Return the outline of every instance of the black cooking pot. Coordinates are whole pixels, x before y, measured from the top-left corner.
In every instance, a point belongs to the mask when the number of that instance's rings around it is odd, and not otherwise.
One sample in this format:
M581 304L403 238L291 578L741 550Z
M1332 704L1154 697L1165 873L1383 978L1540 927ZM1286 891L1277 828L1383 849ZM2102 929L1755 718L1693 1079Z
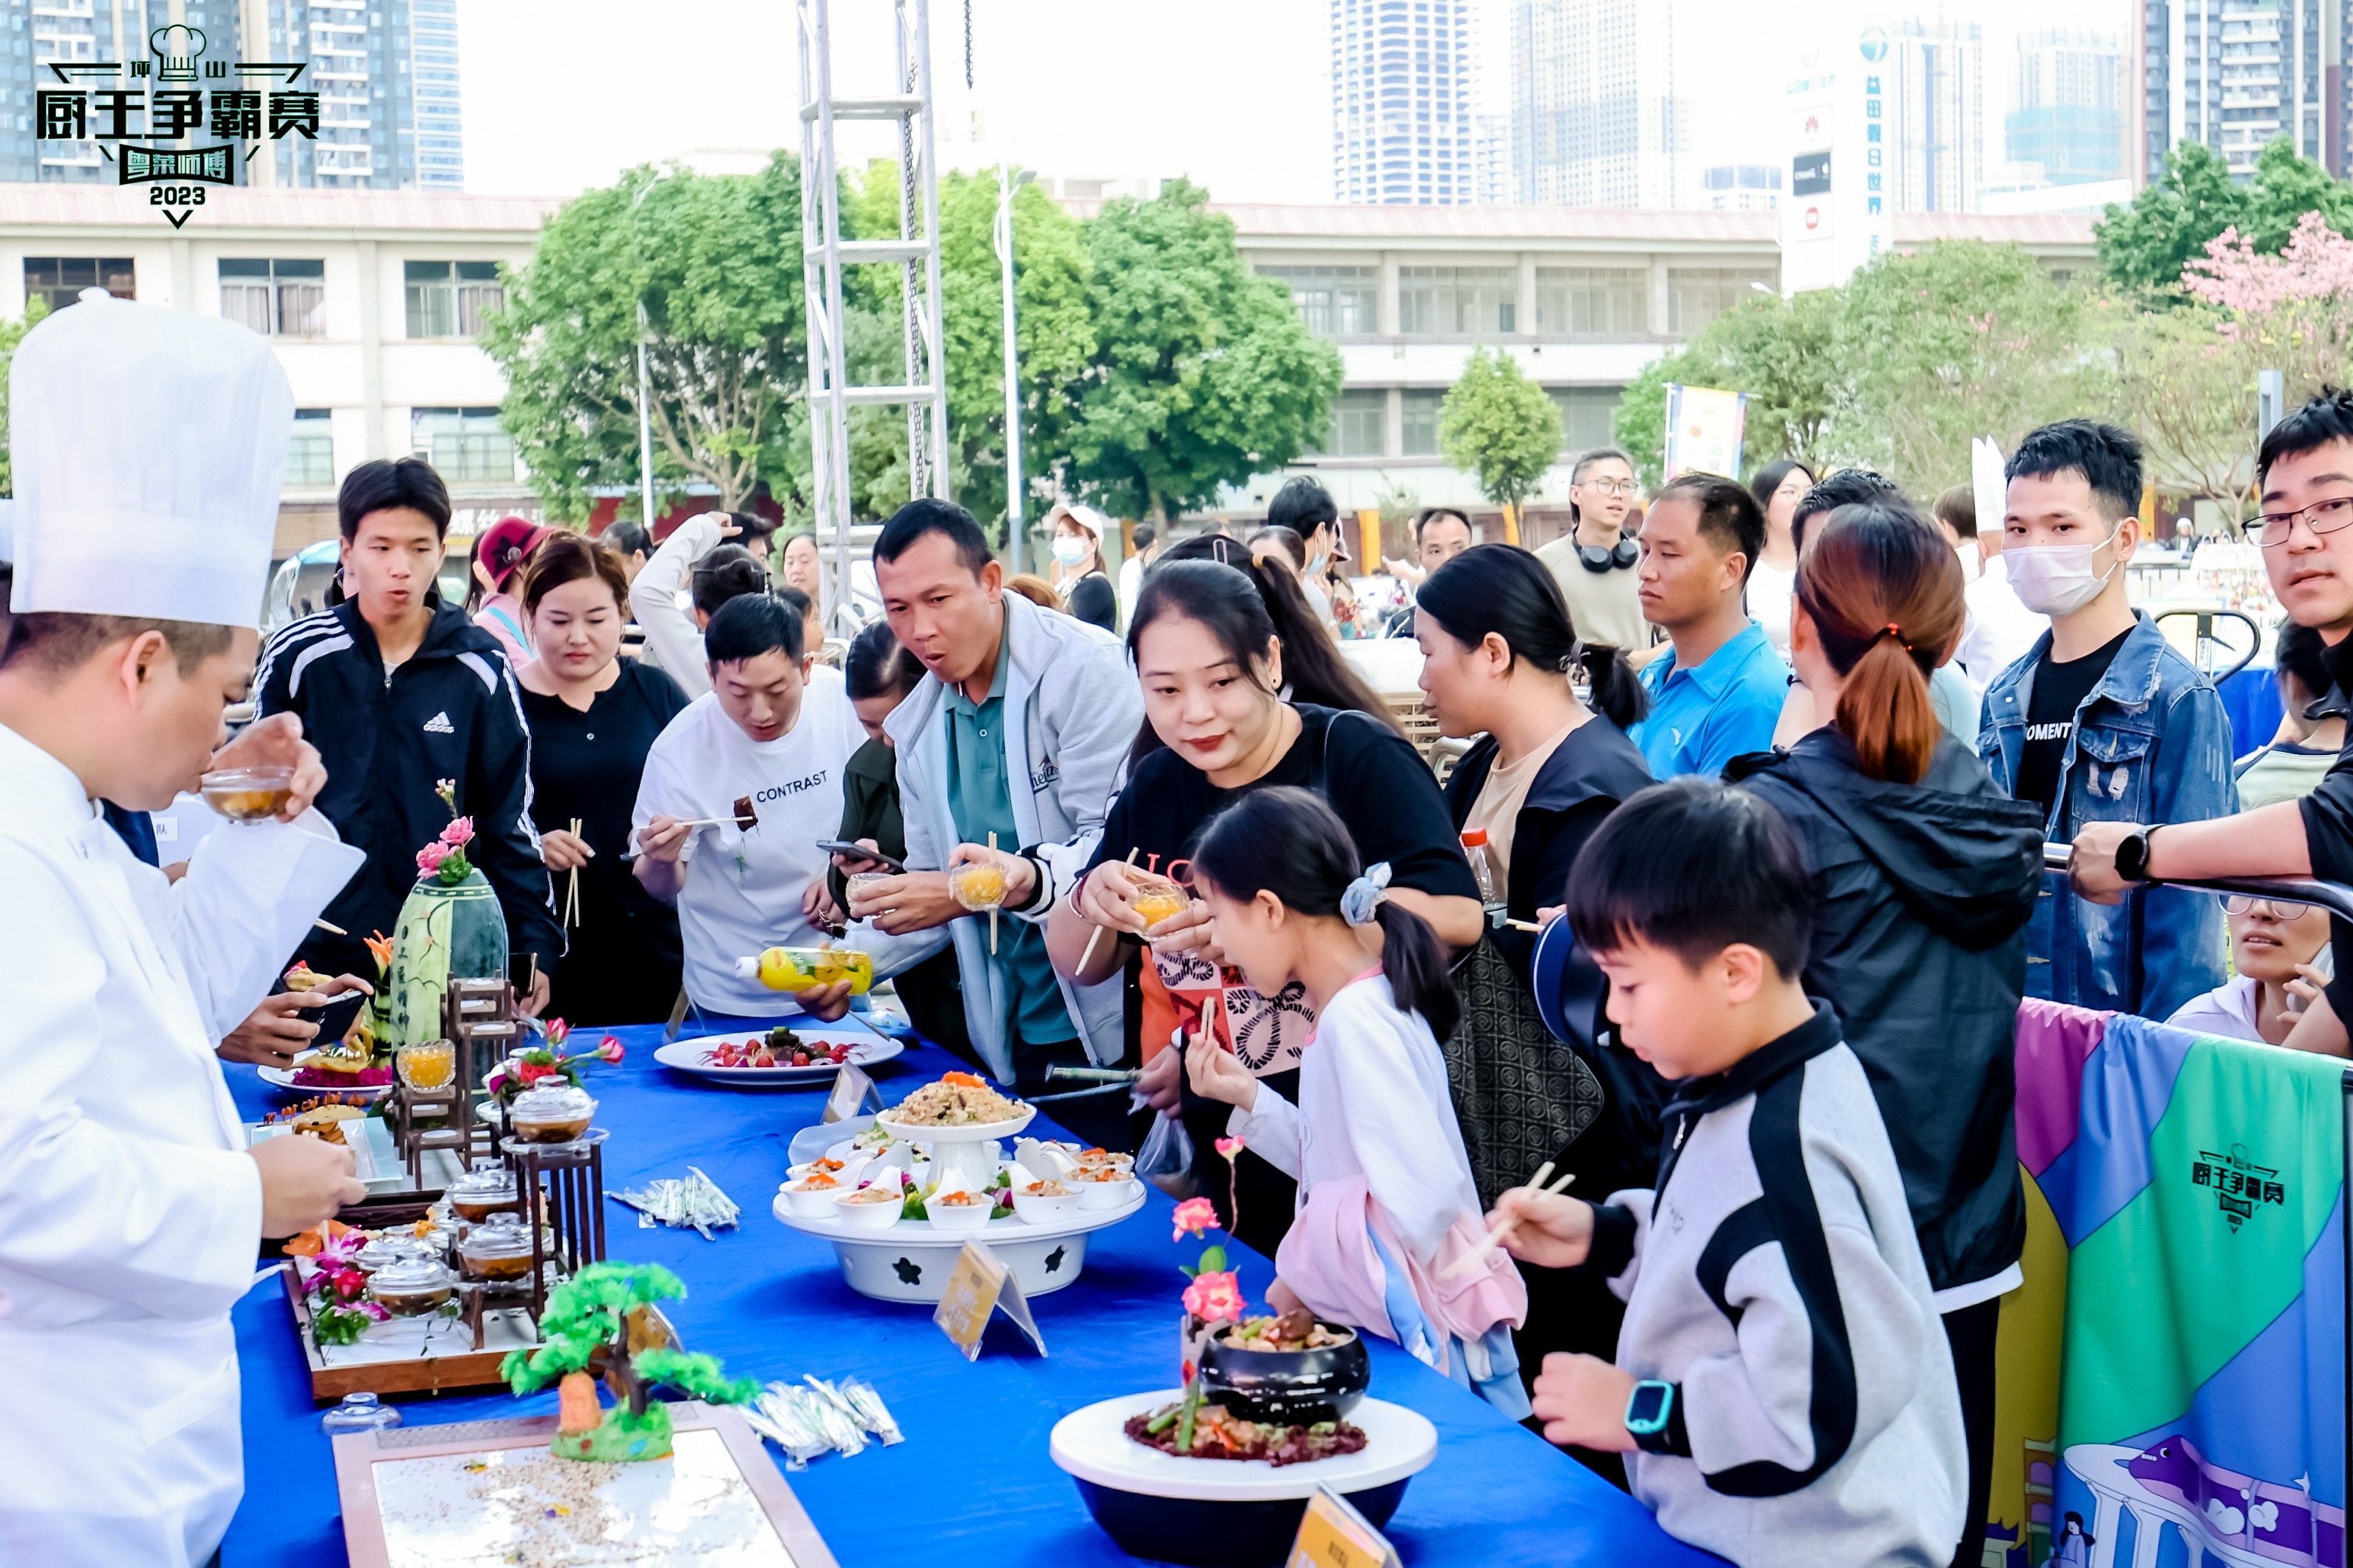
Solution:
M1370 1383L1369 1355L1359 1335L1345 1325L1324 1323L1326 1332L1345 1336L1339 1343L1296 1352L1263 1351L1235 1347L1225 1342L1231 1328L1219 1329L1202 1347L1200 1374L1204 1398L1220 1404L1241 1419L1286 1426L1340 1419L1362 1399Z

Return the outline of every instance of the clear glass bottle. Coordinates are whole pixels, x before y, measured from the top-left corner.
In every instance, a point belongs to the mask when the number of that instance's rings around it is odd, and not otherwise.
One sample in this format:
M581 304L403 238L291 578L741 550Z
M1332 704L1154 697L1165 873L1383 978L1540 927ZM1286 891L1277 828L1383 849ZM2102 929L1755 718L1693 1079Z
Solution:
M346 1394L342 1403L321 1417L322 1429L330 1436L386 1429L403 1425L403 1416L397 1409L382 1404L375 1393L359 1392Z
M1491 925L1498 924L1507 910L1505 889L1488 849L1488 835L1483 828L1465 830L1461 836L1461 844L1471 868Z

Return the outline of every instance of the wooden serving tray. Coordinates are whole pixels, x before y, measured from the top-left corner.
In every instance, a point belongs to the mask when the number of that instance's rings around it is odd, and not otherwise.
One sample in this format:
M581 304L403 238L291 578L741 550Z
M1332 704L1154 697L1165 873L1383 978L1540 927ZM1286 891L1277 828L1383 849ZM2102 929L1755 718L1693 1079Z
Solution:
M498 1368L508 1351L538 1343L535 1332L528 1341L511 1331L501 1333L512 1321L494 1314L484 1351L473 1351L470 1333L459 1320L434 1320L448 1325L431 1341L408 1349L368 1344L321 1347L314 1336L310 1301L303 1293L294 1263L281 1265L280 1275L304 1353L314 1403L332 1403L352 1393L402 1394L504 1385Z

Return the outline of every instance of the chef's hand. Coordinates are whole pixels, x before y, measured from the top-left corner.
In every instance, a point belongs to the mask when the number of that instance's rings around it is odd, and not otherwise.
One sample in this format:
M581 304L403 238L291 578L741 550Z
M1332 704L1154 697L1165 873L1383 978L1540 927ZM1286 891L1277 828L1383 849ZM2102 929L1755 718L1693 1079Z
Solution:
M1151 1109L1173 1121L1180 1117L1185 1052L1182 1047L1172 1047L1160 1051L1143 1068L1134 1087Z
M638 858L673 864L680 859L684 845L692 829L683 825L681 820L667 814L655 814L644 826L637 830L635 838Z
M1186 1068L1194 1091L1204 1098L1222 1101L1248 1112L1254 1108L1259 1091L1258 1081L1232 1053L1223 1048L1207 1030L1189 1040L1185 1048Z
M802 917L808 924L823 930L839 932L845 923L843 914L833 902L826 879L813 876L806 885L801 901Z
M892 872L894 868L884 861L837 853L832 856L832 865L846 877L870 872L885 873ZM879 845L873 837L864 837L852 841L864 847L879 852Z
M282 765L293 769L289 798L277 814L278 820L291 823L308 810L324 787L328 775L318 750L303 738L301 718L291 712L281 711L258 721L213 754L209 771Z
M319 1025L298 1016L305 1011L317 1009L353 991L373 994L372 984L346 973L323 986L305 992L286 992L269 996L217 1045L216 1055L223 1060L281 1068L290 1068L294 1056L312 1045Z
M1223 966L1223 950L1214 941L1214 922L1208 905L1200 899L1193 899L1186 909L1148 927L1147 941L1155 952L1176 953L1191 952L1210 964Z
M1624 1414L1636 1383L1632 1373L1591 1355L1553 1352L1545 1357L1542 1371L1533 1385L1532 1412L1544 1422L1543 1436L1552 1443L1606 1452L1630 1452L1637 1447L1624 1425Z
M176 884L185 877L189 868L190 862L185 858L165 865L161 868L169 883Z
M968 913L949 893L947 873L941 871L913 871L862 887L852 898L850 912L856 918L871 919L876 930L894 935L934 928Z
M247 1151L260 1171L263 1201L261 1235L269 1239L289 1237L332 1220L342 1206L362 1201L366 1195L366 1187L355 1175L352 1150L298 1133L269 1138Z
M823 986L814 987L797 993L795 998L806 1012L821 1022L832 1022L840 1019L850 1010L852 982L846 979Z
M567 830L543 830L540 836L543 864L553 872L567 871L584 865L594 857L594 850L583 837Z
M550 974L543 965L533 973L530 985L517 999L517 1010L522 1016L533 1018L540 1017L550 999L551 992Z
M2073 890L2087 900L2105 905L2119 904L2125 892L2133 886L2116 873L2116 849L2129 835L2141 830L2137 824L2098 822L2084 825L2071 845L2069 876Z
M1507 1219L1516 1216L1520 1222L1499 1245L1513 1256L1543 1268L1564 1268L1581 1265L1588 1256L1593 1230L1593 1211L1591 1204L1563 1194L1516 1187L1503 1194L1488 1216L1490 1231Z
M983 845L959 844L951 853L949 862L951 868L961 865L993 862L1000 868L1006 879L1006 889L1000 906L1007 910L1025 907L1030 902L1037 885L1036 866L1025 857L1003 848L993 850Z

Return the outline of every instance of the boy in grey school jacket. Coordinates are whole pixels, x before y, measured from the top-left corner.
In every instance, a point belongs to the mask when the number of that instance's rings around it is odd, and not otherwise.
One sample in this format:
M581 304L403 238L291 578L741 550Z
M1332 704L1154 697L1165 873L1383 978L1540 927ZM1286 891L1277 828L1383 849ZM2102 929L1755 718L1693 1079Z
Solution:
M1586 846L1569 882L1566 919L1612 984L1608 1011L1624 1043L1677 1083L1656 1184L1594 1204L1519 1189L1504 1196L1494 1217L1521 1216L1506 1247L1536 1266L1598 1268L1629 1306L1614 1365L1590 1356L1548 1355L1532 1401L1549 1440L1627 1454L1630 1486L1671 1534L1748 1567L1949 1563L1963 1535L1968 1467L1954 1373L1889 1139L1863 1070L1829 1007L1805 997L1799 984L1810 927L1803 857L1786 822L1758 798L1694 776L1650 788L1622 805Z

